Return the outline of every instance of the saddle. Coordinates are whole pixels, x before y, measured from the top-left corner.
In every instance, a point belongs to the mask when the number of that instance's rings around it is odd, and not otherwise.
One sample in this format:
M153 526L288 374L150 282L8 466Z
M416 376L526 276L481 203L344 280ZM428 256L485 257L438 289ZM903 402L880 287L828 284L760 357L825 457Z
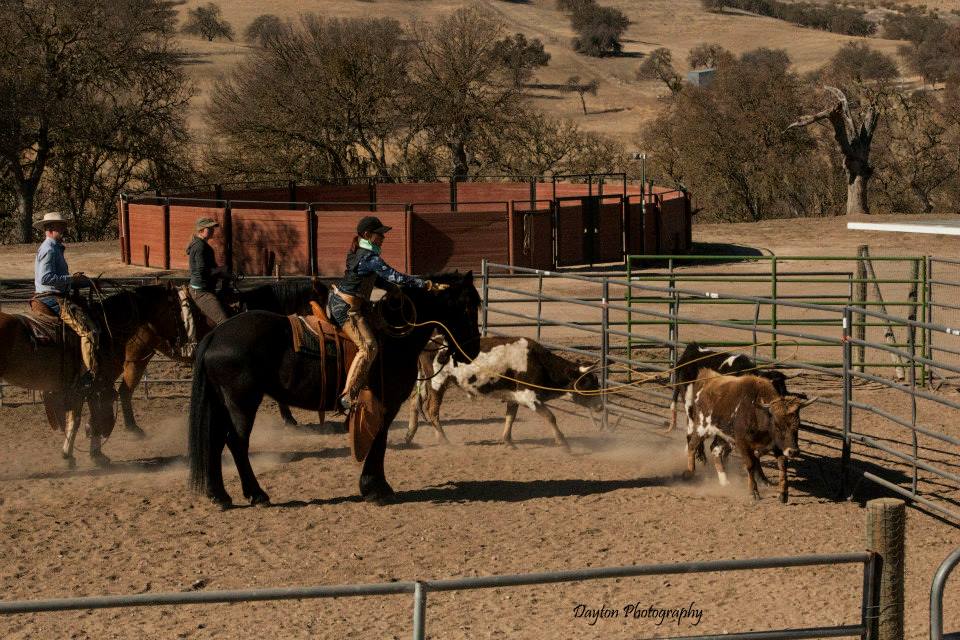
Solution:
M35 348L42 346L56 346L62 344L62 331L63 323L46 305L38 301L32 301L30 313L23 314L14 314L29 331Z
M296 315L288 316L292 331L293 352L323 359L325 364L321 367L321 393L320 404L321 412L335 408L339 397L343 393L347 373L357 352L356 344L342 331L331 322L320 305L311 300L313 315L305 317ZM373 441L384 425L382 406L369 390L364 389L360 394L354 408L347 417L351 451L356 462L363 462L369 452ZM331 372L326 363L334 365L335 379L328 377Z

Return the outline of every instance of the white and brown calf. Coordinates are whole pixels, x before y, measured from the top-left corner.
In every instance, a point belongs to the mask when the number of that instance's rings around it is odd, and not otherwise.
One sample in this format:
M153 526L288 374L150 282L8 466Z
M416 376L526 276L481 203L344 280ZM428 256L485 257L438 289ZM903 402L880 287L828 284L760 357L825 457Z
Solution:
M700 374L686 389L685 402L688 420L687 437L687 469L683 475L690 479L695 471L695 459L705 461L704 440L713 438L711 450L721 486L727 484L725 462L731 450L736 450L741 457L747 473L748 486L755 500L760 498L756 478L766 481L760 466L759 455L769 452L776 456L779 473L779 494L781 502L787 502L788 495L786 460L799 454L798 435L800 423L799 410L817 400L780 395L770 380L753 375L735 376L721 375L711 370L701 370Z
M415 389L410 402L410 415L406 441L411 442L418 427L418 409L431 422L440 441L448 442L440 422L440 408L444 394L452 386L458 386L473 398L484 395L500 399L507 404L502 440L513 448L512 427L519 407L524 406L537 413L549 424L557 444L569 450L569 445L558 427L554 413L545 405L548 401L565 396L594 413L601 411L603 405L597 375L590 372L590 367L581 366L553 353L535 341L525 338L487 337L480 340L480 354L471 363L457 364L451 360L444 349L425 350L420 359L420 382Z

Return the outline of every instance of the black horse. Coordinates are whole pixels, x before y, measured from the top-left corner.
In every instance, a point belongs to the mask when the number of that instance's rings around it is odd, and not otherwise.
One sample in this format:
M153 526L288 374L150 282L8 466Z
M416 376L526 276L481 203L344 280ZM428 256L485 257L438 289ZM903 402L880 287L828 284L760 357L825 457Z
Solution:
M336 367L334 357L321 359L293 351L291 325L286 317L266 312L249 312L221 324L201 342L196 356L190 411L189 444L192 488L225 508L232 503L222 481L221 454L225 444L229 447L240 475L243 493L253 504L269 504L269 498L257 482L248 457L248 445L257 410L265 394L284 404L315 410L328 407L319 407L323 368L327 366L327 381L337 379L329 367ZM432 281L450 285L448 289L432 293L419 289L403 289L403 296L387 296L374 304L374 317L382 319L384 326L380 351L371 369L369 384L371 392L383 405L384 426L377 435L364 462L359 482L361 496L379 504L391 500L393 492L385 477L383 464L389 425L416 383L418 358L436 328L440 328L457 359L475 358L479 348L478 313L481 301L473 282L473 275L456 273L431 276ZM337 394L326 393L328 403L334 402ZM467 353L461 354L455 343Z
M164 329L159 325L145 325L128 341L119 394L125 429L133 435L144 438L145 434L135 420L132 403L132 397L155 351L159 351L171 359L185 363L192 363L192 357L185 356L179 347L186 338L182 323L178 319L172 328ZM326 306L328 287L321 282L275 282L236 292L229 296L240 311L263 310L283 314L311 315L310 301L316 302L322 306ZM278 407L285 423L293 427L297 424L288 407L282 404ZM180 318L180 303L176 295L171 295L167 311ZM201 338L211 329L204 324L198 333ZM171 327L168 322L162 327Z

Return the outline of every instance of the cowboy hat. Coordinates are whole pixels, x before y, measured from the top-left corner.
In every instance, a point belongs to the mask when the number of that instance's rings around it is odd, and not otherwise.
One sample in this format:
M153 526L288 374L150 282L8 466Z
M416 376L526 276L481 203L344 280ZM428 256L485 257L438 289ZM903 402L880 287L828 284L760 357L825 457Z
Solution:
M34 227L38 229L46 228L47 225L57 223L67 225L69 226L73 224L73 221L66 218L60 212L49 212L44 215L42 219L34 223Z

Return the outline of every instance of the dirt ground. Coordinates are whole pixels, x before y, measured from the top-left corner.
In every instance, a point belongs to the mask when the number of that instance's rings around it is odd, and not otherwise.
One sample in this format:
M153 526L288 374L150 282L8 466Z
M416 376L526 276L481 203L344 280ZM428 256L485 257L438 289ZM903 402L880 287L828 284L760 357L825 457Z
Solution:
M40 407L8 392L0 417L7 440L0 452L0 584L4 599L375 582L543 571L580 567L852 551L864 549L864 500L880 494L870 484L859 484L852 501L835 502L837 442L808 433L802 441L803 457L791 467L790 503L782 506L768 487L757 505L746 494L744 476L736 471L730 487L719 488L713 468L700 469L694 483L679 478L685 461L681 431L665 436L652 427L624 421L612 432L598 432L585 416L557 413L574 452L558 450L540 420L522 410L514 431L516 451L498 444L503 406L488 400L474 402L453 390L443 410L451 447L438 445L431 428L422 426L412 446L401 446L406 413L392 427L386 472L400 499L393 506L375 507L357 499L358 467L351 462L345 437L307 412L294 411L305 428L282 427L273 404L263 407L253 434L253 465L274 506L217 511L188 492L185 460L187 399L182 388L153 384L149 401L138 393L135 412L150 439L135 441L119 425L104 450L115 461L109 469L95 469L81 451L77 470L67 470L59 457L60 436L47 428ZM633 638L855 623L859 614L860 579L856 566L630 579L430 595L427 630L433 638ZM408 638L412 617L409 596L111 610L0 617L0 636L7 638L263 638ZM853 254L858 244L868 243L874 254L956 256L960 240L846 232L843 219L695 226L695 241L741 244L782 254ZM909 639L926 637L930 580L937 565L960 543L960 530L920 511L908 509L906 620ZM578 605L622 611L629 605L666 609L690 606L702 612L698 625L619 617L593 623L574 614ZM93 272L115 260L116 243L71 247L71 266ZM0 247L0 277L28 277L32 247ZM951 435L960 436L956 415L921 405L920 419ZM896 412L901 398L868 384L856 389L856 398ZM904 444L904 433L863 415L856 419L859 431ZM804 421L835 430L839 411L820 402L804 411ZM947 631L960 631L960 580L956 578L946 595ZM835 398L836 386L810 376L791 380L792 389ZM920 446L945 467L956 469L958 452L921 439ZM223 457L229 492L241 497L230 456ZM959 501L956 487L942 487L947 500Z

